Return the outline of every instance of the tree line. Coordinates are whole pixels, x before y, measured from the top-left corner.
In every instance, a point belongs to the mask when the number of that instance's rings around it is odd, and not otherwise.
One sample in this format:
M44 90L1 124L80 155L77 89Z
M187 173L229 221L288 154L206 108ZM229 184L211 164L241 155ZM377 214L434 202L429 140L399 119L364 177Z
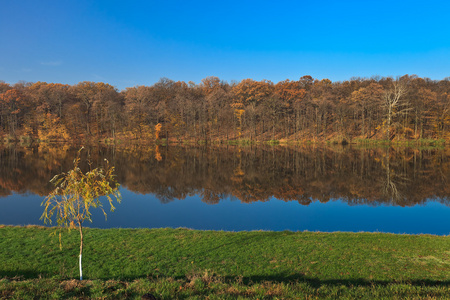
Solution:
M24 139L47 141L69 141L99 139L134 139L140 141L153 141L164 138L173 141L193 140L198 141L248 140L253 141L284 140L298 141L313 140L351 141L355 139L400 140L431 139L450 139L450 78L433 80L412 75L405 75L397 78L387 77L357 78L336 82L326 79L319 80L306 75L297 80L286 80L275 83L267 80L257 81L250 79L228 83L216 77L207 77L198 84L163 78L151 86L134 86L119 92L113 85L101 82L81 82L75 85L39 82L33 83L20 82L13 85L0 81L0 137L13 140Z

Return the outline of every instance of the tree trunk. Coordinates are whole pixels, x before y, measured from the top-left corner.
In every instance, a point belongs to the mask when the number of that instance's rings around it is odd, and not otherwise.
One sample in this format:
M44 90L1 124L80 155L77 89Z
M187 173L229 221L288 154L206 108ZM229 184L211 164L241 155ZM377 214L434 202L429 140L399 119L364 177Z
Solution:
M390 129L392 114L392 108L390 105L388 108L387 128L387 139L389 142L390 138Z
M362 138L365 138L365 110L363 107L362 112Z
M80 241L80 247L79 262L80 280L81 282L82 278L82 261L83 243L83 236L82 223L79 223Z

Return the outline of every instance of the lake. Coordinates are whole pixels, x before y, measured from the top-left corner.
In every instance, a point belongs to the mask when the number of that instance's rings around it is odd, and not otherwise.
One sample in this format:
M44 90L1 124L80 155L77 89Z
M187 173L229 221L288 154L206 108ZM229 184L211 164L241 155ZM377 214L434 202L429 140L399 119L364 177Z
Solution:
M263 230L380 232L446 235L450 234L450 150L445 148L411 148L403 147L363 148L349 145L324 147L312 146L232 146L228 145L206 146L139 146L119 145L88 147L82 151L82 169L88 170L87 159L94 168L103 164L105 158L114 165L123 198L115 212L109 212L107 222L100 211L94 214L92 224L86 223L89 227L109 228L113 227L134 228L185 227L194 229L240 231L245 230ZM53 188L49 181L55 175L71 169L78 149L67 145L40 145L35 147L1 146L0 151L0 224L15 225L44 225L39 218L42 213L41 202Z

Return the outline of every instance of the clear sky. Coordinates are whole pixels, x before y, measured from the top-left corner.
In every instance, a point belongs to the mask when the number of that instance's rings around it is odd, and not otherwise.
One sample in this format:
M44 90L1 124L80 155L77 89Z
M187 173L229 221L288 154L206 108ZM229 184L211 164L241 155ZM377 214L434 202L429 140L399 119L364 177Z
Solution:
M199 83L203 77L216 76L227 81L251 78L258 80L266 79L276 82L286 79L296 80L306 74L320 79L328 78L334 81L346 80L352 77L389 76L412 74L433 79L441 79L450 76L450 1L343 1L172 1L166 0L146 1L30 0L0 0L0 79L13 84L21 80L34 82L41 81L75 84L81 81L102 81L116 86L119 90L136 85L152 85L162 77Z

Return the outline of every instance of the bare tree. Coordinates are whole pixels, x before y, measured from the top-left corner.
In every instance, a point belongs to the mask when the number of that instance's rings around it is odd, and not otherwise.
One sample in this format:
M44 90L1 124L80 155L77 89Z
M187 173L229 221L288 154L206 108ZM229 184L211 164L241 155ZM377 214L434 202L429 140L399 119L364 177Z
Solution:
M404 97L408 89L409 79L409 75L404 76L396 79L395 81L391 79L390 82L390 87L385 90L383 97L384 101L384 105L386 109L386 115L387 139L390 140L390 128L392 124L394 117L400 114L404 113L410 109L408 101Z

